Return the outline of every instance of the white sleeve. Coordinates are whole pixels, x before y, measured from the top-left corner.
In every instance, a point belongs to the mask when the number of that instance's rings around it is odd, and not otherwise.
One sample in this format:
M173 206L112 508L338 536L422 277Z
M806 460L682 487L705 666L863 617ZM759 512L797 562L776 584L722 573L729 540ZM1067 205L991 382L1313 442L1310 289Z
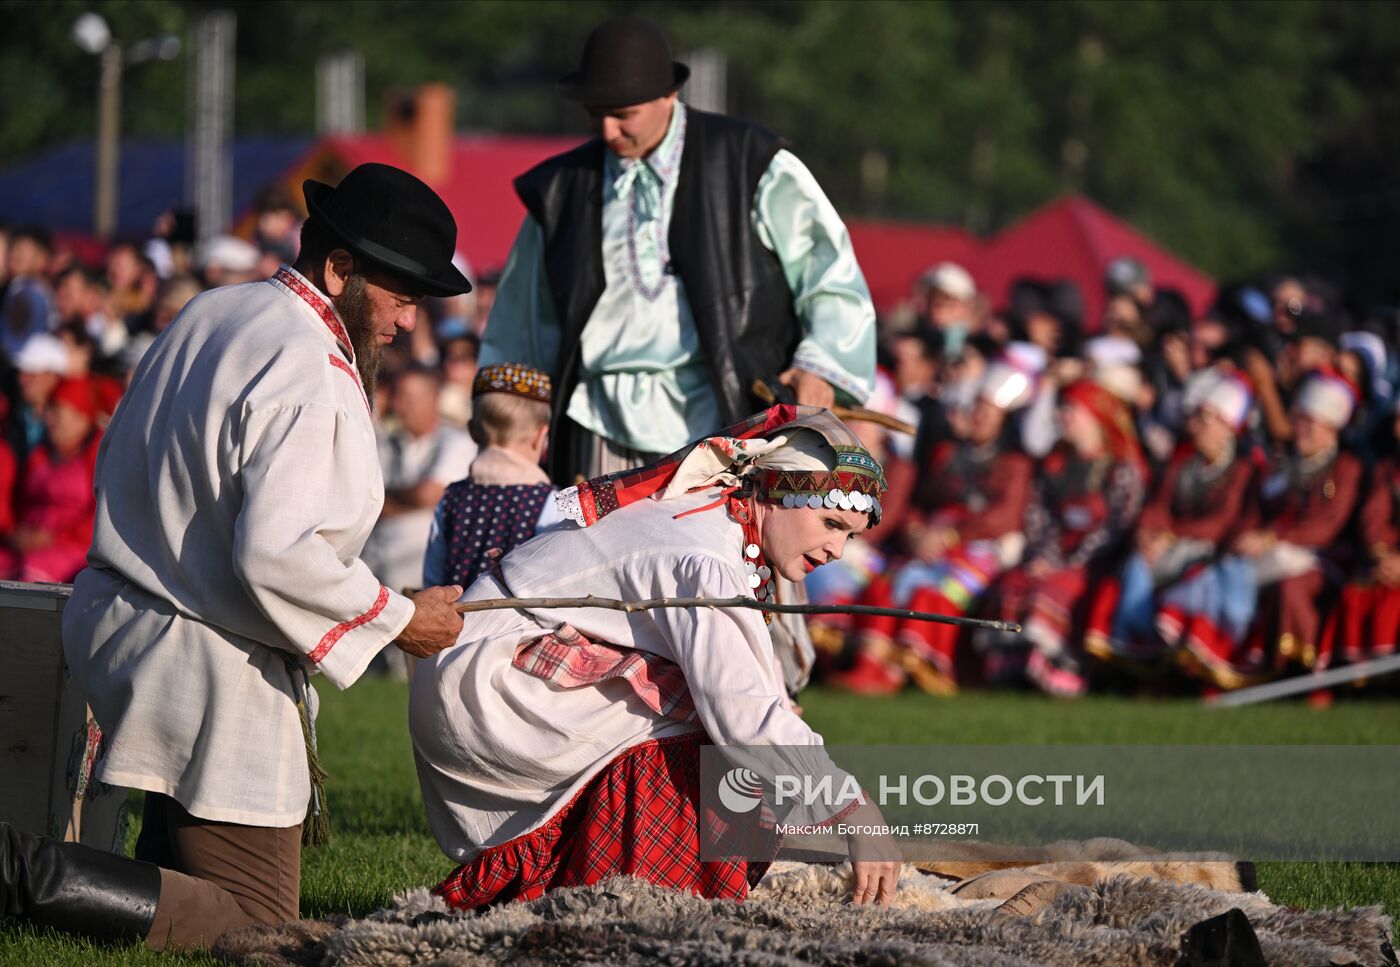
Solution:
M684 674L697 714L708 736L733 764L753 769L771 784L778 775L806 776L817 782L829 776L832 790L859 789L849 775L832 761L819 736L793 710L778 673L769 631L759 611L746 609L658 609L656 623L661 627ZM696 555L678 562L676 596L726 598L749 594L738 570L715 559ZM780 818L797 823L820 823L836 818L855 806L857 802L787 802Z
M371 456L356 442L361 431L347 424L354 418L334 407L317 403L256 410L246 418L239 449L242 502L234 525L233 567L254 603L285 638L286 643L342 689L355 681L375 654L396 637L413 617L413 602L381 585L360 559L342 554L334 542L359 530L366 515L374 517L378 511L365 478L364 461Z
M775 664L770 635L760 611L747 609L669 608L655 611L656 620L684 674L701 721L712 741L719 745L820 745L822 738L789 709L786 692L774 671ZM706 596L716 599L750 595L737 570L707 556L696 555L681 560L676 567L676 597Z

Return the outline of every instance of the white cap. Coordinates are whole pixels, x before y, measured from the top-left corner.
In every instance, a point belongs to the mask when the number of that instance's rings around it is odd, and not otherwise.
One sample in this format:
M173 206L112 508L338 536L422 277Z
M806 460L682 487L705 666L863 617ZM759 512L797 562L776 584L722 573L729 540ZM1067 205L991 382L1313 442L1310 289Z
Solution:
M70 366L69 352L66 345L55 336L44 333L37 333L29 337L22 345L14 358L14 365L20 372L33 374L40 373L53 373L64 375L68 373Z
M1237 433L1244 427L1252 402L1252 395L1245 383L1238 378L1212 370L1206 370L1217 377L1205 386L1199 398L1191 401L1193 405L1188 406L1188 412L1203 407L1208 407L1225 421Z
M200 247L196 260L198 266L202 271L212 267L236 273L250 272L256 269L262 255L257 248L245 240L229 235L221 235L211 239Z
M1092 338L1084 344L1083 351L1085 358L1098 367L1125 366L1136 366L1141 362L1142 356L1141 349L1135 341L1123 335L1106 335Z
M976 285L971 275L961 266L952 262L942 262L927 270L921 278L922 283L931 289L939 291L953 298L964 300L973 298L976 294Z
M1294 400L1293 407L1318 422L1337 430L1344 428L1350 420L1357 401L1355 391L1348 382L1336 374L1315 372L1306 379Z

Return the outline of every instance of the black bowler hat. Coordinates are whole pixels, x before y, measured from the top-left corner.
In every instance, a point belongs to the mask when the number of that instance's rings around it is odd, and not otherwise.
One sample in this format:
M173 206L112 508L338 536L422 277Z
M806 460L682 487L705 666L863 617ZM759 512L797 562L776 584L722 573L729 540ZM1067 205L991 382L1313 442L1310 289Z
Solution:
M669 40L659 25L646 20L633 17L616 17L603 22L591 32L585 44L580 68L560 79L561 94L569 100L600 107L619 107L651 101L674 92L684 84L690 72L686 65L673 61Z
M456 245L456 222L446 205L430 187L406 171L385 164L365 163L350 171L335 188L314 180L305 180L303 188L308 211L344 243L345 248L419 289L423 294L444 297L471 291L471 284L452 263Z

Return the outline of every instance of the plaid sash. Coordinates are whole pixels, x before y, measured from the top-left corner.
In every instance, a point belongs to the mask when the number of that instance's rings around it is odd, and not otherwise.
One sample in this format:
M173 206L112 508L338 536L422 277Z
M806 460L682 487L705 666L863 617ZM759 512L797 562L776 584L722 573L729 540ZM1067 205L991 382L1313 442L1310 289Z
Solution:
M623 680L644 704L659 715L679 721L692 721L696 719L695 707L682 671L673 661L651 653L592 641L566 623L555 631L520 648L511 662L514 667L562 688L576 688L615 679Z

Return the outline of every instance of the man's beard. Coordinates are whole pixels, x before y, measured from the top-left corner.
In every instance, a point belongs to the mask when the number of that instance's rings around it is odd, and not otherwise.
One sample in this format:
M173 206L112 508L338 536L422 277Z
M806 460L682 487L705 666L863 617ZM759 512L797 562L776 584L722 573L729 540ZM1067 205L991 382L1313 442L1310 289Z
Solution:
M364 390L372 409L381 361L382 345L374 331L370 315L370 307L365 276L354 272L348 278L343 292L333 302L345 325Z

